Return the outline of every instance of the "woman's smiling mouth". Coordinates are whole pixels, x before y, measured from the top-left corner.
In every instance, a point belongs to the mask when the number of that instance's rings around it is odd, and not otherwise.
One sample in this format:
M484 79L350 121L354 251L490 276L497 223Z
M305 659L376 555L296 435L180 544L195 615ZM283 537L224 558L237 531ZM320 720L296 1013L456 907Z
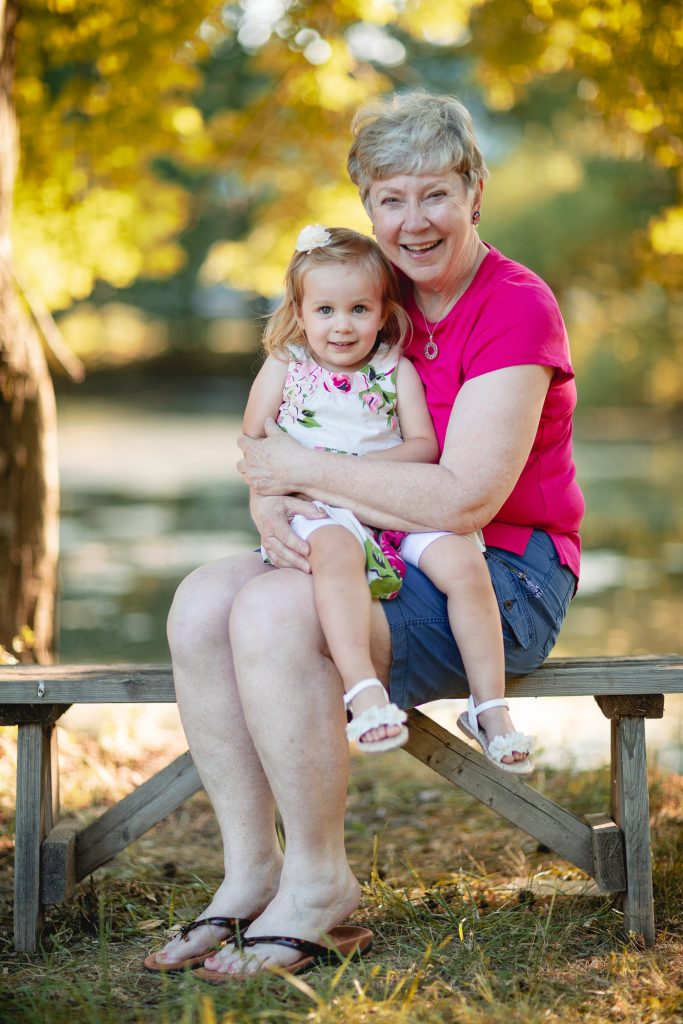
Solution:
M404 243L400 247L411 253L419 254L431 251L441 244L442 239L437 239L439 240L422 243Z

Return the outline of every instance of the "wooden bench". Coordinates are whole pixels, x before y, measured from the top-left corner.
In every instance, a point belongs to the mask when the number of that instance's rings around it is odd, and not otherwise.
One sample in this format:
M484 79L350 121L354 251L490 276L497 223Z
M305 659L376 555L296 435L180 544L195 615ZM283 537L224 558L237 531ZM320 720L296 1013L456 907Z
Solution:
M624 930L649 946L655 939L644 718L663 717L665 693L683 693L683 659L676 654L667 657L570 659L553 659L530 675L508 682L509 697L592 695L611 724L611 813L590 814L584 822L519 779L491 767L480 753L417 710L410 713L408 752L595 879L602 892L619 894L624 916ZM202 787L190 753L186 752L82 830L59 818L59 783L55 723L72 703L141 703L176 702L173 680L169 666L57 666L0 667L0 725L18 725L15 868L15 949L29 952L36 951L44 907L67 899L77 882L120 852ZM467 697L465 690L453 696Z

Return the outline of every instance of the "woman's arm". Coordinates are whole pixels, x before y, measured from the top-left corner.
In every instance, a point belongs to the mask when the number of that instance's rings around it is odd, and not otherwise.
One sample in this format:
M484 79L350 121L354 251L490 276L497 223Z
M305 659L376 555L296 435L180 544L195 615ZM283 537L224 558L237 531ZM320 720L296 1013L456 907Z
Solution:
M245 456L239 466L251 486L264 495L296 491L332 504L348 507L365 523L386 528L414 530L443 529L466 534L487 525L509 496L526 462L537 431L543 405L553 371L550 366L526 365L503 368L472 379L463 384L453 407L440 465L380 462L364 458L356 459L305 450L285 437L270 436L257 442L244 437L239 443Z
M437 439L427 405L423 385L414 367L405 357L401 357L398 364L396 382L398 399L397 408L403 442L388 449L370 453L363 457L377 460L392 461L433 463L438 460L439 452Z
M251 387L244 415L242 427L244 434L252 438L262 438L266 437L265 426L266 420L275 418L282 401L283 390L287 375L288 362L271 354L266 359Z

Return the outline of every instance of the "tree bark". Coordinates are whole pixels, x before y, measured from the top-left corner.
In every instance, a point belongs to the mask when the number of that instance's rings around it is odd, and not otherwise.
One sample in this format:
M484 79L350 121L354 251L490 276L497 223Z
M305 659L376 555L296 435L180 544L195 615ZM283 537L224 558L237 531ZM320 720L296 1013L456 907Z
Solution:
M17 294L13 271L10 231L13 191L18 158L18 128L12 93L15 63L15 29L18 13L18 0L0 0L0 644L21 661L47 663L52 659L54 632L58 547L58 484L55 397L40 339Z

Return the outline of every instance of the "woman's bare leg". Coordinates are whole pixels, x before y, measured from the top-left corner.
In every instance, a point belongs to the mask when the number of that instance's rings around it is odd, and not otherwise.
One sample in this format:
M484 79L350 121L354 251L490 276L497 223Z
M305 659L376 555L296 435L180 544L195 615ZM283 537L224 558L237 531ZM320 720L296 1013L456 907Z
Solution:
M348 754L340 677L327 653L316 610L310 576L285 568L246 586L235 601L230 624L234 658L245 717L283 820L286 842L284 863L278 893L263 913L248 930L248 935L290 935L315 941L357 908L361 890L348 864L344 844L344 819L348 766ZM281 947L267 946L252 948L248 959L230 946L205 962L213 970L256 970L264 960L286 964L298 958L298 953ZM386 678L390 659L389 631L382 610L373 607L372 656L381 678Z
M236 594L255 577L276 571L265 566L258 555L250 553L203 566L188 576L178 588L169 617L168 629L178 706L193 758L218 819L224 848L225 878L209 906L200 916L256 916L270 901L278 889L282 857L274 825L274 800L243 715L229 643L229 617ZM187 940L173 939L157 957L168 963L206 952L227 935L226 931L207 926L191 932Z
M359 681L377 676L370 652L370 633L372 602L365 569L365 553L355 536L342 526L331 525L319 528L308 537L316 608L329 651L347 692ZM387 699L378 688L367 688L352 701L353 716L358 716L371 707L382 706ZM363 734L366 743L398 735L399 727L390 725L372 729Z
M418 566L447 597L450 626L462 657L471 693L476 705L490 699L505 697L505 676L504 653L499 609L484 558L471 542L464 537L449 535L435 540L422 552ZM499 707L482 712L478 721L489 739L499 735L506 735L516 731L507 708ZM525 760L528 753L516 751L501 758L506 763Z

